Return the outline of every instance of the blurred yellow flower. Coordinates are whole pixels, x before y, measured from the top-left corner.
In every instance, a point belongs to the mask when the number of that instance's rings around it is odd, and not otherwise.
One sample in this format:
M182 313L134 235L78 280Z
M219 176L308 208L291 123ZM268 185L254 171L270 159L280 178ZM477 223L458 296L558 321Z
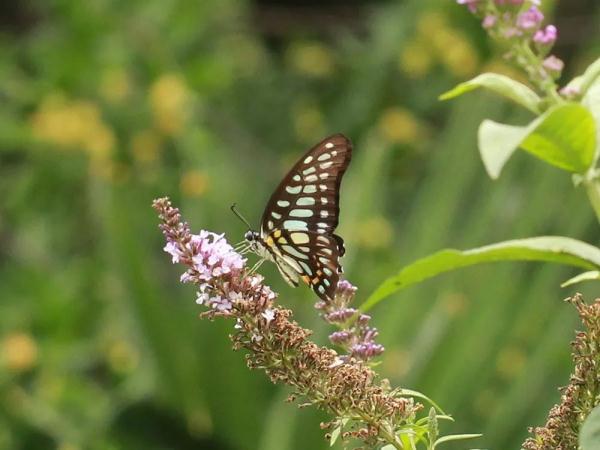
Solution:
M131 91L131 85L129 77L126 71L121 68L112 68L104 71L101 76L99 90L102 97L111 103L119 103L125 100Z
M405 45L400 55L398 62L399 70L412 78L417 78L422 77L430 71L433 64L431 50L422 40L415 40Z
M293 116L292 118L295 132L297 137L301 140L307 139L307 136L324 135L325 133L323 116L320 110L314 104L306 104L302 103L295 106L293 110Z
M423 13L418 19L416 28L419 35L423 37L429 37L433 36L441 30L445 30L448 26L446 17L438 10L428 10Z
M359 224L356 237L358 244L364 247L372 249L382 248L389 245L393 236L393 230L389 221L385 218L381 216L374 216Z
M453 30L449 31L443 32L437 34L434 41L436 45L439 56L442 62L452 74L459 78L470 76L476 72L479 64L479 59L477 54L471 43L467 40L463 34Z
M2 341L2 360L6 368L11 371L16 372L26 371L34 367L38 359L38 347L35 341L29 334L22 332L15 332L5 337Z
M209 186L209 179L208 175L204 172L199 170L192 170L183 174L180 183L180 188L183 194L184 195L190 197L199 197L203 195L208 190Z
M496 363L496 369L500 376L506 379L514 378L522 370L525 365L527 358L526 354L519 348L515 347L507 347L509 348L502 349L497 358Z
M434 59L441 62L455 77L464 77L474 74L479 63L478 54L463 33L450 25L445 17L438 11L427 11L418 19L417 28L417 35L414 41L406 46L402 53L400 60L400 68L410 76L418 77L424 75L430 69Z
M312 42L314 43L294 43L287 49L286 56L289 65L295 70L305 75L318 78L330 76L334 71L335 67L334 53L327 47L320 43Z
M114 372L122 374L130 373L138 367L140 358L139 353L136 348L135 348L126 341L122 339L115 341L109 346L107 354L107 360L109 365Z
M103 122L100 111L97 105L91 102L83 100L69 101L59 94L54 94L47 97L42 101L37 110L31 117L32 132L36 138L52 143L63 149L81 149L88 152L91 157L97 159L108 159L115 145L115 137L111 129Z
M161 138L154 130L143 130L134 133L131 139L131 145L130 143L131 152L136 161L143 163L151 163L157 161L161 146Z
M415 143L421 135L421 127L417 118L407 109L396 107L384 110L378 122L378 127L382 137L391 143L404 144Z
M156 125L160 131L167 135L178 135L184 128L189 114L190 102L190 92L182 77L176 74L164 74L155 81L150 88L150 103Z

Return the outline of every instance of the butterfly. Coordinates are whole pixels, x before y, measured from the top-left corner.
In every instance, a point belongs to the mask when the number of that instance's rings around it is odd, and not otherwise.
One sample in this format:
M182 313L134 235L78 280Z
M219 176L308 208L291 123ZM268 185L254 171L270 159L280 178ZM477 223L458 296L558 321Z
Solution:
M335 134L326 138L307 151L293 166L270 197L263 213L259 232L251 230L246 233L243 249L255 253L261 258L253 270L266 260L274 262L287 283L294 287L298 286L300 280L304 281L323 301L329 301L333 299L342 268L338 260L345 252L343 238L333 233L338 225L340 188L342 178L351 160L352 145L349 139L341 134Z

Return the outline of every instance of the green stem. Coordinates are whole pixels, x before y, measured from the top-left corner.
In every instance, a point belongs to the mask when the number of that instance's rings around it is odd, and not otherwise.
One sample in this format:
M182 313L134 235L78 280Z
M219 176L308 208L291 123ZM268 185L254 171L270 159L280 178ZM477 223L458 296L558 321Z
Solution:
M584 183L589 200L592 207L596 215L598 221L600 224L600 180L596 177L585 177Z
M557 86L554 80L548 73L546 69L542 66L542 62L538 56L532 50L528 42L523 42L522 45L516 47L522 57L526 60L529 67L529 75L533 82L537 84L540 89L547 95L547 98L556 104L562 102L563 100L557 91Z

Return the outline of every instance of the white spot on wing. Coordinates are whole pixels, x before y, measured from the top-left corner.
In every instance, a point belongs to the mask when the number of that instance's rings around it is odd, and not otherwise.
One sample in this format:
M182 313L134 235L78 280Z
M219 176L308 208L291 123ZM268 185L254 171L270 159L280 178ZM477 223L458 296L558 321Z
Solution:
M271 215L272 217L278 220L282 218L282 215L273 211L272 210Z
M328 211L324 210L323 209L320 213L320 216L323 218L327 218L329 214Z
M328 162L320 164L320 168L325 170L326 169L330 168L333 164L333 162Z
M318 178L316 174L310 174L312 175L308 175L305 179L305 181L310 183L318 180Z
M328 203L328 199L326 197L322 197L321 200L322 204L325 205Z
M311 156L307 156L309 157L305 158L303 162L306 164L309 164L313 159L313 157Z
M286 186L286 191L291 194L297 194L301 192L302 186Z
M325 148L333 148L334 146L334 144L330 142L328 142L327 144L326 142Z
M307 233L306 233L295 232L290 234L290 237L292 241L296 244L304 244L309 242L309 237Z
M283 200L280 200L276 202L279 207L288 207L290 204L290 202Z
M312 217L313 213L313 211L309 209L294 209L288 214L292 217Z
M307 226L306 222L299 220L287 220L283 222L283 227L288 230L306 230Z
M292 179L297 182L301 181L301 179L300 175L296 175L298 174L294 175Z
M303 189L303 193L311 194L316 192L317 190L315 185L305 185Z
M308 175L316 171L316 168L313 166L308 168L304 170L303 169L303 174L306 175Z
M320 184L319 187L321 191L326 191L327 189L327 185L323 184Z
M304 271L307 275L312 276L313 274L312 270L310 268L306 263L302 261L298 261Z
M331 154L329 153L324 153L318 157L318 161L325 161L331 158Z
M322 179L327 179L329 176L330 175L326 172L322 173L318 176Z
M300 197L296 202L297 205L302 206L310 206L315 204L315 199L311 197Z
M282 245L282 249L291 255L292 255L300 259L308 259L308 255L302 253L297 250L292 246L288 245L284 245L283 247Z

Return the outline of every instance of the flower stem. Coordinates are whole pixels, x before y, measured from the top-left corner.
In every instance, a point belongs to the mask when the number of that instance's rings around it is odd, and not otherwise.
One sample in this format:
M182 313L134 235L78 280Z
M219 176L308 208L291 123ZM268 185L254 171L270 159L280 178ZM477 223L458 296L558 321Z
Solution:
M545 93L547 97L552 103L557 104L563 101L557 91L557 85L544 67L543 67L539 57L532 50L528 42L524 41L522 45L515 47L521 57L526 61L527 65L525 68L529 74L531 81L535 83L539 89Z

